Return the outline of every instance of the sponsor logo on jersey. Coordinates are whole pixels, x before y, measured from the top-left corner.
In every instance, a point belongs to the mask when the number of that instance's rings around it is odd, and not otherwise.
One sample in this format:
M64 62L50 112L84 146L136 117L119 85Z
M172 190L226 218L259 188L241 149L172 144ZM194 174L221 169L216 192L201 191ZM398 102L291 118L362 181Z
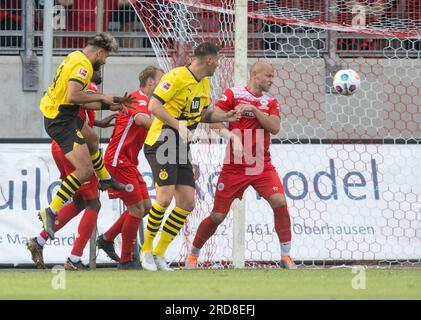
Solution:
M88 74L88 70L82 67L80 67L78 71L78 76L84 79L86 78Z
M140 106L146 106L147 104L148 103L144 100L138 100L139 107Z
M243 112L241 115L242 118L255 118L255 116L253 112L252 112L246 111L248 112Z
M191 102L190 113L198 113L200 110L200 97L195 97Z
M170 89L172 85L172 84L167 81L164 81L161 85L161 89L166 92L168 92Z

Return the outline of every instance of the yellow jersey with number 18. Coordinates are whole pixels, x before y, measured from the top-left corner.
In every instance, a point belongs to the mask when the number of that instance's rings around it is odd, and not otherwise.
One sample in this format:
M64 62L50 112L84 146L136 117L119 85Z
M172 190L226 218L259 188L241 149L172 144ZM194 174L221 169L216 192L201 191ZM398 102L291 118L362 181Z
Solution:
M162 77L160 82L153 92L153 96L160 101L171 116L185 123L191 131L196 128L201 119L200 115L203 110L209 106L210 102L210 84L209 80L206 76L200 80L197 79L187 66L183 66L171 70ZM162 121L155 117L149 130L145 142L146 145L153 146L159 139L163 129L168 128Z
M82 51L74 51L67 56L61 63L56 72L53 83L49 87L47 91L44 95L40 103L40 108L45 117L50 119L54 119L59 115L60 111L64 111L67 106L75 106L75 104L69 104L68 100L67 100L68 86L69 81L76 81L83 85L84 90L86 90L93 74L93 68L91 62Z

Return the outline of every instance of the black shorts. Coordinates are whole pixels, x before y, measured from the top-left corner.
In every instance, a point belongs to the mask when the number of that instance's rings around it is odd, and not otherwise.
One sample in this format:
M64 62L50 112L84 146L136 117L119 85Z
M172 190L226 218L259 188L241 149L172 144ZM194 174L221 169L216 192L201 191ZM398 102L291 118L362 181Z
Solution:
M84 138L80 130L82 129L84 122L81 118L77 116L79 110L79 106L66 106L64 107L60 107L60 112L56 118L52 119L44 117L44 126L46 131L51 138L57 142L61 149L64 154L66 154L74 149L75 144L81 145L86 143Z
M145 156L151 168L153 176L155 183L159 186L178 185L187 185L195 188L195 182L193 168L190 162L179 164L181 163L168 163L162 164L157 161L157 155L156 150L149 150L145 144L144 149Z

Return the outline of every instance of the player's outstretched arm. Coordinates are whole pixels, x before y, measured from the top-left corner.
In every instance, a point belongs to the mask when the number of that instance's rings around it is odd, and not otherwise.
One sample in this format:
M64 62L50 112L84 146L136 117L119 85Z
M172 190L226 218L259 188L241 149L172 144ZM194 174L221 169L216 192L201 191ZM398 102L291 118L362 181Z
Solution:
M101 102L109 104L113 104L113 96L107 96L102 94L96 93L87 93L83 91L83 86L81 83L74 81L69 81L67 99L69 103L80 104L88 104L94 102L101 103ZM87 105L87 109L91 109L98 110L100 109L100 104L95 104L91 106Z
M240 113L237 112L237 110L231 110L227 112L217 107L215 107L212 111L208 108L204 110L203 111L201 115L201 122L208 123L226 122L230 122L237 121L240 117Z
M98 110L103 110L122 111L127 113L127 110L124 108L134 108L130 105L137 100L130 95L125 94L123 97L118 97L110 95L106 95L95 93L88 93L83 91L83 87L81 83L74 81L69 81L67 99L69 103L80 104L84 104L83 109Z

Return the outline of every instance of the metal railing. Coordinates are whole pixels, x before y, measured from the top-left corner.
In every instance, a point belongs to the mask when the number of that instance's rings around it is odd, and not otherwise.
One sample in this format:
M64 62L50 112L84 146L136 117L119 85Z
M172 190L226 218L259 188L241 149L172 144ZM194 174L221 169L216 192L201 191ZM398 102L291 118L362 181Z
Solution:
M53 43L53 51L55 55L64 55L85 45L88 38L95 34L97 30L109 31L117 38L120 48L118 55L155 56L153 48L141 23L127 0L55 0L54 4L53 21L54 36ZM41 54L43 44L42 40L43 34L43 0L2 0L0 8L0 55L15 55L30 51ZM328 32L306 32L301 35L296 31L293 35L286 25L281 33L270 29L260 33L250 32L249 37L249 55L255 57L284 57L294 55L300 56L319 57L326 54L328 37ZM343 57L356 57L360 56L373 57L420 58L421 46L421 38L409 41L401 40L388 40L373 36L351 34L343 33L338 38L336 53Z

